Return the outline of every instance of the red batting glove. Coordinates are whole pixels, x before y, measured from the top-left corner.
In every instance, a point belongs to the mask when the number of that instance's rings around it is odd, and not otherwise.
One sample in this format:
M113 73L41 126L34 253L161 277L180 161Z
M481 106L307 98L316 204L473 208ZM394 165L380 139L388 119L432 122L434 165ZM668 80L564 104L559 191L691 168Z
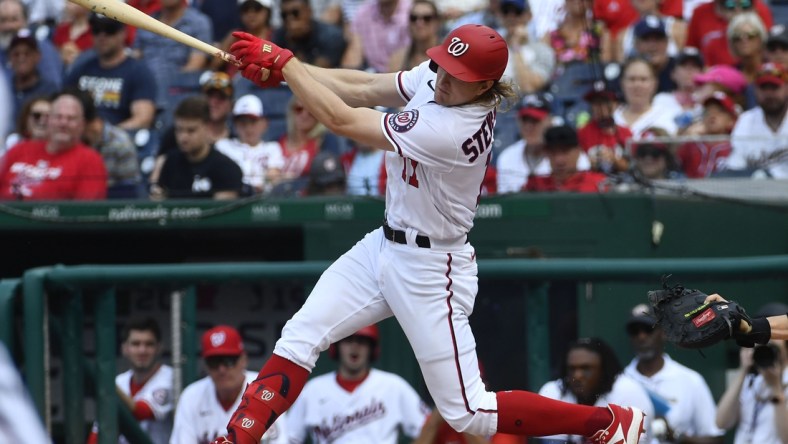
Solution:
M268 41L259 38L247 33L235 31L231 34L238 40L231 45L230 52L242 63L242 67L252 64L275 71L281 71L285 65L294 55L290 50L282 48Z
M263 72L261 71L263 68L256 64L248 64L242 71L242 76L253 82L256 85L262 88L278 87L282 81L284 81L281 71L270 69L268 70L269 74L267 79L263 80L262 77Z

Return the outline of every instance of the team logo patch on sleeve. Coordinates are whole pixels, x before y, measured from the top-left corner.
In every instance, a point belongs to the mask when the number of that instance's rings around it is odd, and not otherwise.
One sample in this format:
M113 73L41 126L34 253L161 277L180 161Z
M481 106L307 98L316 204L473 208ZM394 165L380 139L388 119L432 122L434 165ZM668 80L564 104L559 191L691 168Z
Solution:
M389 115L388 122L389 125L394 131L402 133L409 131L417 122L419 114L417 110L409 110Z

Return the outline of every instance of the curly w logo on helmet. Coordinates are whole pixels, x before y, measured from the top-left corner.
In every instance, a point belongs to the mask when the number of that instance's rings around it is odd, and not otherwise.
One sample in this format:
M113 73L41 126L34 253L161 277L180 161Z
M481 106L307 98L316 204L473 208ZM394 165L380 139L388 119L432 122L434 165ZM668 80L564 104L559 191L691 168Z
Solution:
M454 56L458 57L464 54L469 48L469 44L464 42L458 37L453 37L450 44L448 46L447 51Z

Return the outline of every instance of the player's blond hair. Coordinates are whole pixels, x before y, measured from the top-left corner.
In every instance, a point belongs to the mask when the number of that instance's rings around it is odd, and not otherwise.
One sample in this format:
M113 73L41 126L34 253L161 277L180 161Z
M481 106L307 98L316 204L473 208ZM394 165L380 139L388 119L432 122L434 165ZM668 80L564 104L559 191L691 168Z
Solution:
M519 101L519 93L517 88L512 81L507 80L503 81L494 81L494 84L484 93L471 103L488 105L492 107L496 107L503 112L507 111Z

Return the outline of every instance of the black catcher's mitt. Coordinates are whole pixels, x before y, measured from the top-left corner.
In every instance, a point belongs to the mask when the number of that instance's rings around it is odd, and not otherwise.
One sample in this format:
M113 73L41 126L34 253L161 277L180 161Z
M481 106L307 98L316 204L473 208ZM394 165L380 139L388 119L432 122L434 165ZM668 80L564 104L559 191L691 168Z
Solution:
M738 339L742 336L739 331L740 322L745 321L752 326L752 321L743 308L734 302L713 302L705 305L706 294L698 290L684 288L680 284L669 288L663 280L663 289L649 292L648 297L659 325L665 333L666 339L684 348L702 348L710 346L729 338L734 337Z

